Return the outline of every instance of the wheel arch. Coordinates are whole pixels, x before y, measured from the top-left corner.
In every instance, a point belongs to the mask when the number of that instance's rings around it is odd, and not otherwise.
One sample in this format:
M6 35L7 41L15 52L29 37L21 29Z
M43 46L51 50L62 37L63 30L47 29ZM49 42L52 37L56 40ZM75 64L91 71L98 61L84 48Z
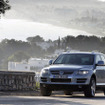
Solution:
M96 82L96 75L94 74L92 74L91 78L94 78Z

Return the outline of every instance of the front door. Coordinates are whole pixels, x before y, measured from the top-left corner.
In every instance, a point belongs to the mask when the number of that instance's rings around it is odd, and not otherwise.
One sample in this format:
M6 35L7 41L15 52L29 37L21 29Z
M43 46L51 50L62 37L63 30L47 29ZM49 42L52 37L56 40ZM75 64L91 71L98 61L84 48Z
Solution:
M97 78L96 85L105 85L105 66L96 66L96 74ZM97 65L98 61L103 61L101 60L105 61L102 59L102 56L98 55L96 57L96 63Z

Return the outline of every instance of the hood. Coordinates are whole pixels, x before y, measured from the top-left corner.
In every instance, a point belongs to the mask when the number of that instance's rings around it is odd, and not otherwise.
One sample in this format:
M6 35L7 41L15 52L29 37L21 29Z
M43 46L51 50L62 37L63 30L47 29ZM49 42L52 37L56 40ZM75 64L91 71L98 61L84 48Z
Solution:
M60 64L56 64L58 65L51 65L45 69L54 70L92 70L93 68L93 66L89 65L67 65L61 64L63 65Z

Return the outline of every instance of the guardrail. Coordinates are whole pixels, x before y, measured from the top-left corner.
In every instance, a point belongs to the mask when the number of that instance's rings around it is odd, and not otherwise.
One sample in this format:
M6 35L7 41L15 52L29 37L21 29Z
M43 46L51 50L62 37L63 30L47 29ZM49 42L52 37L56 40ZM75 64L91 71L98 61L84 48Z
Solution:
M23 72L9 71L0 71L0 90L3 91L7 91L12 90L10 91L17 90L34 90L36 85L35 80L35 73L33 72Z

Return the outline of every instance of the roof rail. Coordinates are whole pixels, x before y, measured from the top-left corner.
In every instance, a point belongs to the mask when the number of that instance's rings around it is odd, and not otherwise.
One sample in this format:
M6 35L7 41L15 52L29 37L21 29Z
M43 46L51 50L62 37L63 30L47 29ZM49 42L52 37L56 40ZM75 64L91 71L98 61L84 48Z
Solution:
M82 52L78 50L70 50L66 52L73 52L71 53L76 52Z
M96 50L95 50L91 52L94 54L95 53L102 53Z

